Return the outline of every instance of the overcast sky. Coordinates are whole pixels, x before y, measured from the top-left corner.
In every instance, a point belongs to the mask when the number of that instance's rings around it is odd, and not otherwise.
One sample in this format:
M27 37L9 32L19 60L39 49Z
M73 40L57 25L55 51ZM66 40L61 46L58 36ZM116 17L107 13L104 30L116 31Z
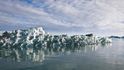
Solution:
M74 34L78 34L93 33L97 35L124 35L124 0L0 0L0 30L9 30L22 29L26 29L32 27L37 27L41 26L45 29L44 30L50 33L61 33Z

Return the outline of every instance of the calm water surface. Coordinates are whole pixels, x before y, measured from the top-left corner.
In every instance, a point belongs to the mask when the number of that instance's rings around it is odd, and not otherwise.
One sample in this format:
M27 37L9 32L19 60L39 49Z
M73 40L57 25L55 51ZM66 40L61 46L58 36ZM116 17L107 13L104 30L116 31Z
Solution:
M20 53L12 54L6 54L12 50L6 52L2 50L0 52L0 70L124 70L124 40L122 39L113 39L113 40L112 44L100 45L93 45L82 47L74 48L70 48L72 49L66 50L60 51L60 52L56 50L57 51L52 51L48 53L41 52L36 54L33 54L33 56L24 56L16 55ZM20 57L22 58L19 58Z

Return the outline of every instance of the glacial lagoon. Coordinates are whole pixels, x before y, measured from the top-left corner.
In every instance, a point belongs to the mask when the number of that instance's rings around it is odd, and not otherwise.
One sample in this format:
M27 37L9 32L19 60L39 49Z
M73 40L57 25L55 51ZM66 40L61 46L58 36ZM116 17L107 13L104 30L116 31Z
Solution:
M106 44L100 45L102 44L94 45L89 45L77 47L69 48L54 49L50 48L46 50L44 49L33 49L34 51L34 53L28 53L24 54L23 52L27 51L31 51L31 49L25 50L22 52L21 53L20 49L10 49L6 50L4 49L0 50L0 69L5 70L123 70L124 68L124 40L122 39L113 39L112 43Z

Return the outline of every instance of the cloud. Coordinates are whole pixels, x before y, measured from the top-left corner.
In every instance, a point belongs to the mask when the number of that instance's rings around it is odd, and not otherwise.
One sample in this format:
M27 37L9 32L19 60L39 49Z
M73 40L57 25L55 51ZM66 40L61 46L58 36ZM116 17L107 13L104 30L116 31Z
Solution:
M0 27L1 30L13 30L18 28L22 29L23 28L34 27L39 26L43 26L45 30L52 32L60 32L60 31L64 33L68 32L83 33L87 33L91 32L93 33L100 34L104 31L105 34L116 34L123 35L124 33L123 28L124 30L124 25L122 21L124 21L124 8L123 10L124 4L123 6L124 2L123 0L116 1L118 0L96 0L73 0L75 1L69 0L10 0L4 1L6 0L0 0L0 26L5 26L3 27ZM12 27L5 27L7 25ZM19 27L14 27L17 26Z

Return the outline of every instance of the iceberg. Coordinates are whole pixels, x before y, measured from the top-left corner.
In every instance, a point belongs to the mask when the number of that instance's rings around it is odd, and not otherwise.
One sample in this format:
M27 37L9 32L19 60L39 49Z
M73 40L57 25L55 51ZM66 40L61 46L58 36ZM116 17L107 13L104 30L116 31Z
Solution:
M93 46L95 47L90 47L95 50L96 49L95 46L99 44L103 44L110 43L113 41L110 38L94 36L93 34L79 35L75 35L69 36L64 34L60 35L52 35L45 32L42 27L38 27L36 28L32 28L25 30L16 30L9 32L6 31L2 33L2 35L0 37L0 48L2 56L10 56L12 57L19 62L22 60L30 60L34 62L42 62L45 58L45 56L53 54L56 52L60 52L60 53L72 51L76 50L81 48Z
M110 43L113 41L109 38L101 37L94 36L93 34L81 35L74 35L70 36L66 35L62 34L64 35L54 35L48 34L44 31L42 27L38 27L36 28L32 28L25 30L15 30L11 32L9 32L5 31L0 37L0 47L11 48L11 47L24 48L24 47L26 48L33 47L37 48L42 47L53 47L51 48L60 47L68 47L81 46L88 45L101 44Z

